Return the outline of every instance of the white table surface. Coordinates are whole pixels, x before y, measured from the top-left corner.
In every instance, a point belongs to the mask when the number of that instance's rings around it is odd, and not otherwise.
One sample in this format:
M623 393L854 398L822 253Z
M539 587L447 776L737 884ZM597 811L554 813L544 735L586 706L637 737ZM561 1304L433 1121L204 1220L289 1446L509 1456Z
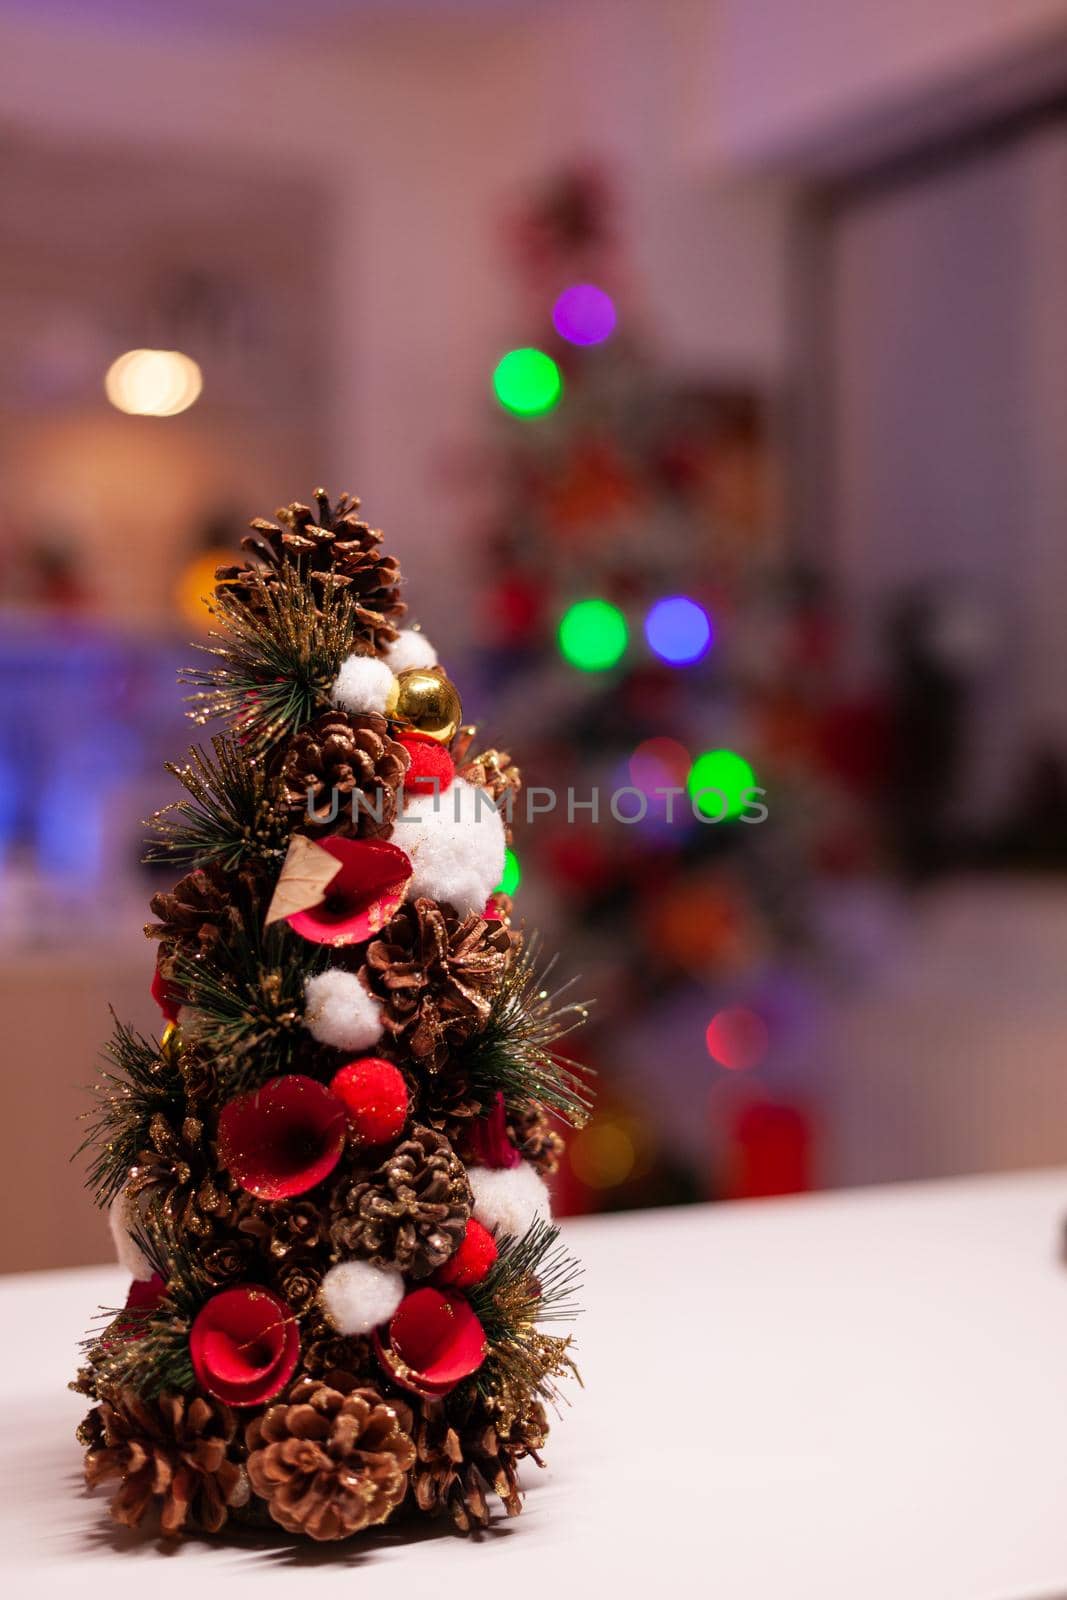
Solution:
M64 1389L75 1363L74 1346L98 1302L114 1303L122 1283L110 1268L19 1276L0 1281L0 1560L5 1596L178 1596L391 1596L533 1597L710 1596L723 1600L1058 1600L1067 1595L1067 1272L1058 1259L1061 1220L1067 1213L1067 1173L1055 1172L597 1220L568 1225L567 1236L588 1263L580 1358L587 1386L555 1429L543 1474L531 1467L526 1511L475 1542L435 1533L403 1544L390 1532L323 1550L286 1543L186 1541L170 1554L152 1539L113 1528L102 1496L83 1493L73 1431L86 1403Z

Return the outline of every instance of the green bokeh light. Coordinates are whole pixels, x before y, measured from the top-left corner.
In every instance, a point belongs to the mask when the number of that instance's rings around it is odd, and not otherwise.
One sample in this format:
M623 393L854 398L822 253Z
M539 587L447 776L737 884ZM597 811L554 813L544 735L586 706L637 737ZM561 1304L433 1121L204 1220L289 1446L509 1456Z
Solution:
M757 779L751 766L742 757L726 748L702 753L696 758L690 770L687 782L688 791L698 811L711 818L725 820L739 816L746 806L746 792L757 787Z
M583 671L605 670L615 665L625 652L628 641L627 624L621 610L599 597L577 602L564 614L559 627L559 645L562 654L569 663Z
M493 375L493 384L498 401L507 409L520 415L529 416L544 413L556 405L562 395L562 378L556 362L544 352L532 347L513 349L499 361Z
M493 892L509 895L513 895L519 887L521 880L521 870L519 861L514 851L510 847L506 849L504 870L501 881Z

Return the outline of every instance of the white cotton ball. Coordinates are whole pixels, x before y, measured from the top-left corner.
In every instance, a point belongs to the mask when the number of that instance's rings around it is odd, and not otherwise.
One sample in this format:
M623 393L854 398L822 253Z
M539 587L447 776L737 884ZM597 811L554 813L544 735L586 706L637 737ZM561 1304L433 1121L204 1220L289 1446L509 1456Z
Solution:
M414 868L408 891L409 898L427 897L442 902L450 902L461 916L470 911L483 912L487 899L503 878L506 844L503 820L487 791L457 776L443 793L407 798L392 840L408 852Z
M325 1316L341 1335L350 1336L369 1333L390 1320L405 1294L403 1277L397 1269L377 1267L366 1261L352 1260L333 1265L324 1276L319 1293Z
M137 1281L148 1281L153 1275L153 1269L129 1230L138 1220L136 1212L125 1192L121 1191L108 1208L108 1223L119 1264Z
M413 668L430 668L438 664L437 652L422 632L414 629L400 630L396 640L385 647L385 658L392 671L397 674Z
M545 1183L530 1164L524 1162L512 1168L472 1167L467 1173L474 1199L473 1214L486 1228L502 1237L521 1238L537 1219L551 1220L550 1197Z
M398 687L396 677L388 664L377 657L351 654L344 662L332 686L330 697L333 704L346 711L354 713L374 712L385 713L394 706Z
M305 1025L315 1039L321 1043L341 1049L362 1050L374 1044L381 1035L382 1027L379 1002L366 991L357 975L340 968L329 968L324 972L309 977L305 986Z

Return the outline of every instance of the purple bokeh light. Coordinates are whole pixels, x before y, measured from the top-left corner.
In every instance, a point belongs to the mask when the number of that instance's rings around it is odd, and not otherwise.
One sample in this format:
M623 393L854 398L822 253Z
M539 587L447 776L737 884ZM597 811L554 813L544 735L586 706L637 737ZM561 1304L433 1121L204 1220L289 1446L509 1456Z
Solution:
M606 292L591 284L575 284L563 290L554 304L552 318L556 331L570 343L582 346L597 344L607 339L615 328L617 319L614 303Z

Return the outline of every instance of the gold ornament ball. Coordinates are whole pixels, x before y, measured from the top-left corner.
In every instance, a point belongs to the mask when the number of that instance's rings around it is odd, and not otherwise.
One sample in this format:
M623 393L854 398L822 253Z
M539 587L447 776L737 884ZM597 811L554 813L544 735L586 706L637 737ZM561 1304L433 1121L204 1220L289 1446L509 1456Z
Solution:
M174 1064L182 1053L183 1044L180 1029L176 1023L168 1022L163 1030L160 1043L161 1053L165 1060L170 1064Z
M440 668L421 668L415 667L401 672L398 676L398 694L395 715L398 721L444 745L450 744L458 731L462 718L461 702L456 689Z

